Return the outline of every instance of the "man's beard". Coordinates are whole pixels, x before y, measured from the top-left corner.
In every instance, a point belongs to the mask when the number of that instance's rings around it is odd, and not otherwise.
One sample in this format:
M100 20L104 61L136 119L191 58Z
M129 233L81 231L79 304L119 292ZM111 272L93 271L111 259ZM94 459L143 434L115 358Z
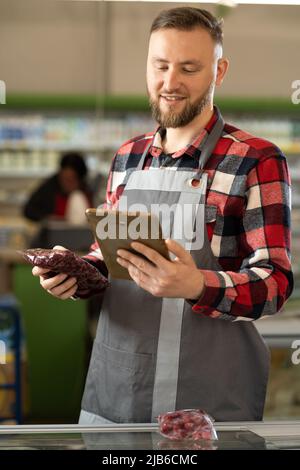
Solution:
M174 128L183 127L190 123L195 117L202 113L205 107L210 103L214 86L213 82L209 87L205 94L200 97L197 101L193 103L187 102L184 108L181 112L175 112L171 111L167 112L162 112L159 105L159 100L152 99L148 91L149 98L149 102L152 113L153 119L155 119L161 127L166 128Z

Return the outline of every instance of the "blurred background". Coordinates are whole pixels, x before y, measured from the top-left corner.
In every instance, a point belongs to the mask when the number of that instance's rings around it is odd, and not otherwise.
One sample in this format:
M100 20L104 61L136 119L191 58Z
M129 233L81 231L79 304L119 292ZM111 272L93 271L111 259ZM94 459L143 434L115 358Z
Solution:
M57 301L43 291L17 251L33 246L52 247L56 242L80 253L86 253L92 240L89 228L76 211L76 207L96 206L104 201L106 180L113 155L124 140L155 129L147 104L145 79L148 33L152 21L161 9L188 3L78 1L66 0L0 0L0 78L6 85L6 101L0 107L0 339L0 423L77 423L80 402L99 310L102 298L97 297L90 301ZM249 5L227 6L235 3L227 1L225 6L207 2L200 6L224 18L225 53L231 60L228 75L216 98L226 120L256 135L271 140L286 153L290 167L293 186L293 262L296 282L294 293L282 312L274 318L259 321L255 324L271 347L272 364L264 419L300 419L300 366L291 361L296 341L300 344L300 106L292 103L293 82L300 79L299 57L300 45L300 6ZM83 173L76 165L60 168L61 157L78 154L85 166ZM48 213L41 213L31 197L39 189L48 202ZM59 191L50 204L51 191ZM5 343L6 347L4 363L2 348ZM72 205L69 196L75 192Z

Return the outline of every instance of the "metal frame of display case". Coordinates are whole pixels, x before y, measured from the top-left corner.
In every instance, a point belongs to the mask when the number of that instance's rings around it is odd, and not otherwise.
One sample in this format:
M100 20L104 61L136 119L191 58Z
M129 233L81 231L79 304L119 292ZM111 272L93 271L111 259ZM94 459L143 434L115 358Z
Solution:
M6 425L0 426L0 434L5 434L48 433L71 433L94 432L156 432L159 428L158 424L154 423L117 423L119 424L91 425L67 424L56 425L56 424L30 425ZM300 420L273 420L268 421L251 421L229 422L216 422L214 425L217 431L236 431L249 430L263 437L270 436L300 436Z

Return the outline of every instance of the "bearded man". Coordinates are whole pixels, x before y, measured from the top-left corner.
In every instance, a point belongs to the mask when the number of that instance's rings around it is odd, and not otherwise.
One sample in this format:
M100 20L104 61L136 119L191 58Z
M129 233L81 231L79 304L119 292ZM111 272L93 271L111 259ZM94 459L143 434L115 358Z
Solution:
M152 249L138 242L132 243L135 253L119 249L117 261L127 270L132 280L111 279L111 286L107 288L100 318L82 403L81 424L155 422L159 413L188 408L202 408L219 421L246 421L262 419L269 368L269 352L253 321L263 316L276 314L291 293L293 285L290 258L290 179L285 157L275 145L225 123L219 110L213 103L215 88L221 85L228 68L228 60L223 57L222 23L208 12L197 8L184 7L162 11L152 23L147 64L147 87L153 115L160 126L154 132L136 137L123 144L115 156L109 176L106 201L107 207L124 210L140 202L151 212L152 204L176 207L167 244L171 257L169 261ZM44 270L34 267L33 274L41 276L41 286L60 299L76 296L77 278L66 279L58 276L46 280L43 276ZM183 215L191 205L197 209L189 223L196 228L195 241L175 238ZM85 258L103 273L108 274L99 248L96 244Z

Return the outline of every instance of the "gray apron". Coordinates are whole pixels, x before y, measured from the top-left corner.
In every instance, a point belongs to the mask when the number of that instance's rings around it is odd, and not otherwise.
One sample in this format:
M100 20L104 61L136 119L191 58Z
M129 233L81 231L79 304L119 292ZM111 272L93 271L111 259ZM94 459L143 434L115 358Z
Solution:
M156 422L157 414L178 409L193 408L202 408L219 421L245 421L262 419L269 368L269 352L264 342L251 321L229 321L225 319L215 319L193 312L191 303L181 298L158 298L139 287L133 281L111 279L111 286L107 289L101 312L83 397L80 424L108 422ZM171 237L181 243L191 254L198 268L223 271L212 252L205 225L215 214L212 207L205 206L207 175L203 169L222 133L224 123L221 115L202 146L198 172L166 168L142 170L150 144L145 151L136 170L130 175L119 203L119 210L130 208L136 203L143 204L150 211L154 204L176 207L171 226ZM192 226L197 228L197 242L193 243L188 231L182 230L183 216L187 207L195 207ZM191 185L192 180L198 180L200 184Z

